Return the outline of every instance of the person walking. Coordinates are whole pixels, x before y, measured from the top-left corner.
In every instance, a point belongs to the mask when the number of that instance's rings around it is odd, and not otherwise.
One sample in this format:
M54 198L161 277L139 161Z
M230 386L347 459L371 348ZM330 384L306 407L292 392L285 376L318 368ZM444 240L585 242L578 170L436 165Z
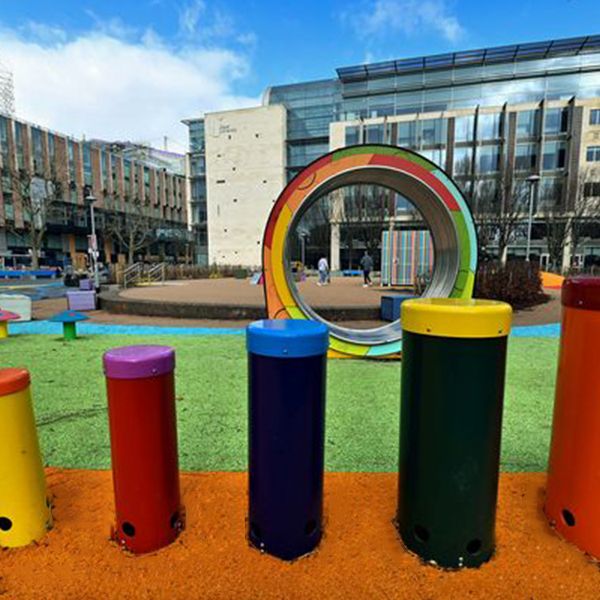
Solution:
M329 281L329 266L326 257L322 256L318 262L318 269L319 279L317 283L318 286L326 285Z
M364 282L363 287L367 287L372 285L372 281L370 275L374 265L372 257L369 255L368 251L365 251L364 255L361 259L360 264L363 271Z

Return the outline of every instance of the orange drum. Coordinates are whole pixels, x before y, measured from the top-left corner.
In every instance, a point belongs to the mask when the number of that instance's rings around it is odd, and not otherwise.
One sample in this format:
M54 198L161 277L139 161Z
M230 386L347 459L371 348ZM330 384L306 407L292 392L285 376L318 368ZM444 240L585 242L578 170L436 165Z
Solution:
M557 380L545 510L547 516L560 535L594 557L600 559L600 277L577 277L565 279L562 289L562 330Z

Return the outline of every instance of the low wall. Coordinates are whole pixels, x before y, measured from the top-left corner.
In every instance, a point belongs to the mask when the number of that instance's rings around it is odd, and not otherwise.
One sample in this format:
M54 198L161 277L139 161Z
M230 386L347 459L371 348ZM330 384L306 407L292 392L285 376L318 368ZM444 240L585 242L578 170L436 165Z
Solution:
M127 314L131 315L194 319L221 320L254 320L266 318L266 311L264 307L253 305L217 304L203 303L170 303L121 297L117 291L100 293L99 300L100 308L114 314ZM327 306L318 308L318 313L327 321L377 320L381 317L379 307L352 306L338 307Z

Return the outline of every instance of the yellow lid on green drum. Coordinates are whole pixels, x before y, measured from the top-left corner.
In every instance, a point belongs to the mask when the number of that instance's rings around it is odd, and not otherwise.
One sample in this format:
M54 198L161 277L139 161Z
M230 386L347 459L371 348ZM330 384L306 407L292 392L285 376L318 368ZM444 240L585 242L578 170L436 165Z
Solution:
M510 331L512 316L512 309L510 305L504 302L489 300L454 298L419 298L403 301L401 309L401 321L403 331L432 336L463 338L487 338L507 336Z

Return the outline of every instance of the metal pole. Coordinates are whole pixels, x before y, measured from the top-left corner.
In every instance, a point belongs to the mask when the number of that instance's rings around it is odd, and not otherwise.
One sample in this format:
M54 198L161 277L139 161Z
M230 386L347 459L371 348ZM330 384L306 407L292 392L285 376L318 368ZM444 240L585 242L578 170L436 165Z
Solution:
M98 253L97 249L92 247L92 261L94 281L94 286L97 291L100 287L99 275L98 266ZM95 223L94 203L92 200L90 203L90 210L91 226L92 238L96 247L97 247L97 243Z

